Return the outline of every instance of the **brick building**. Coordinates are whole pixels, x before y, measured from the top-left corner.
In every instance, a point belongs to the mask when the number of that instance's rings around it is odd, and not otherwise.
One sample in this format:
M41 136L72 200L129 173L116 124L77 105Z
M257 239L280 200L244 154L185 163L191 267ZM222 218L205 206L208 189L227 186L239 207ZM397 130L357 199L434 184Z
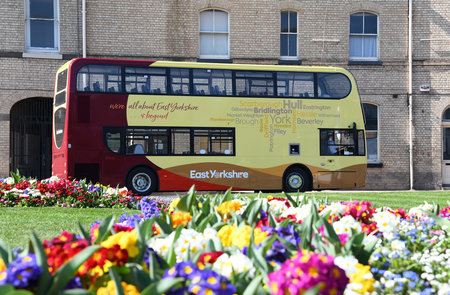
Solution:
M450 184L450 4L447 0L374 0L370 1L350 0L331 1L291 0L250 0L236 1L226 0L168 1L80 0L5 0L0 9L0 78L0 176L8 175L9 171L19 169L22 173L42 177L49 176L50 167L51 107L55 72L65 61L85 54L89 57L193 61L202 60L239 63L329 65L345 67L352 72L357 81L367 118L369 166L366 189L409 189L411 177L414 189L439 189Z

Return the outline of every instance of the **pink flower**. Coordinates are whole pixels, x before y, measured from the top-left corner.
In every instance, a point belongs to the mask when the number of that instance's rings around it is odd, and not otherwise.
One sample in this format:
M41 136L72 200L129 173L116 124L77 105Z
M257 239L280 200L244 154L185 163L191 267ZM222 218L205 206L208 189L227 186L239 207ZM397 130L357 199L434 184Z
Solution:
M334 264L334 257L323 254L318 254L304 250L300 250L293 258L284 262L279 270L269 274L269 284L272 294L280 295L291 294L300 294L318 285L320 286L319 294L343 294L344 291L349 281L344 270Z

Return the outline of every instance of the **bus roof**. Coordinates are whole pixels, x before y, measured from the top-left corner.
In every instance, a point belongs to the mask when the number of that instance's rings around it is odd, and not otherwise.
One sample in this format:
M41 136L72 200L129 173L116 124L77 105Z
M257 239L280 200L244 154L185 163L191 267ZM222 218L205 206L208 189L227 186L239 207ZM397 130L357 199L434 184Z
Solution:
M243 70L266 71L295 71L318 72L337 72L349 74L347 70L341 67L329 66L308 66L278 65L256 64L221 63L190 62L168 61L133 60L119 59L110 59L88 58L77 58L68 62L72 66L77 64L77 68L87 64L106 64L138 66L172 67L176 67L210 69L228 69Z

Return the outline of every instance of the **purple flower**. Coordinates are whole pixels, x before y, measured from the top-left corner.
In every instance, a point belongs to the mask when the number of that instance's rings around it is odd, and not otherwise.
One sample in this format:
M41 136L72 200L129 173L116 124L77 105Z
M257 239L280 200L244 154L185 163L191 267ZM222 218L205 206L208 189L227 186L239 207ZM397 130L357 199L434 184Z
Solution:
M163 269L163 261L162 259L153 248L147 248L145 252L144 253L143 261L146 263L147 267L149 269L150 257L151 256L156 259L156 261L161 269L162 267Z
M189 280L193 278L199 270L196 265L191 262L186 262L182 261L182 262L177 263L171 268L167 269L162 279L166 278L170 278L181 277Z
M199 295L206 294L231 295L236 293L236 287L229 282L227 278L218 274L212 270L208 270L198 271L194 277L193 277L189 286L189 292Z
M14 286L14 287L23 288L34 286L39 276L42 272L42 268L37 265L35 255L33 254L28 254L28 255L16 258L17 259L8 265L8 269L0 273L0 284L10 284Z
M123 224L130 227L136 227L136 222L140 222L141 221L141 217L138 215L128 215L127 213L123 213L119 218L119 223Z
M154 216L159 217L160 213L160 212L158 208L157 203L155 200L149 199L146 197L145 197L141 199L140 204L141 209L143 217L145 220L150 219Z

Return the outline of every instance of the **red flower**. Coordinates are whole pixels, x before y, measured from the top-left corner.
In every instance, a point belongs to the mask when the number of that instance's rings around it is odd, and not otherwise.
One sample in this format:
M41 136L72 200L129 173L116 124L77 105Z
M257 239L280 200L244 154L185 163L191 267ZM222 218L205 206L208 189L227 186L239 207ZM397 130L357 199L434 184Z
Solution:
M218 252L213 252L203 253L201 254L197 262L204 263L202 264L207 263L211 264L215 263L218 258L225 252L221 251L216 251Z

